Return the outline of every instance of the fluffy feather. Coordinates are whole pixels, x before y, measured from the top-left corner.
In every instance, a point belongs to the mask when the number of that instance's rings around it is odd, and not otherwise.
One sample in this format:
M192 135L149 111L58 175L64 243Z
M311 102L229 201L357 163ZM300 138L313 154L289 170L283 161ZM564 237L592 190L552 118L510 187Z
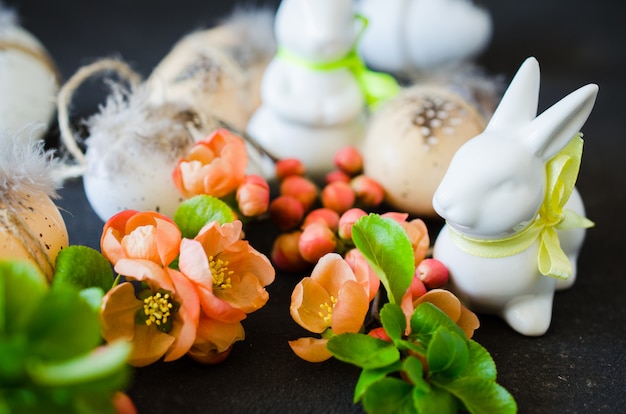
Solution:
M92 154L97 154L101 161L106 163L107 170L113 174L120 171L127 165L132 166L139 159L138 155L151 154L173 160L180 158L194 141L187 127L188 123L196 123L195 115L182 106L170 104L166 104L156 107L149 104L147 100L146 90L142 85L132 90L127 90L117 84L112 84L112 92L104 105L100 107L100 112L92 116L85 121L90 133L87 143Z
M57 196L58 183L56 178L61 164L54 156L54 152L45 150L43 141L25 139L15 136L10 137L2 137L3 147L0 153L0 204L7 206L16 206L24 197L34 193L43 193L53 198ZM23 134L29 132L26 130L19 132Z

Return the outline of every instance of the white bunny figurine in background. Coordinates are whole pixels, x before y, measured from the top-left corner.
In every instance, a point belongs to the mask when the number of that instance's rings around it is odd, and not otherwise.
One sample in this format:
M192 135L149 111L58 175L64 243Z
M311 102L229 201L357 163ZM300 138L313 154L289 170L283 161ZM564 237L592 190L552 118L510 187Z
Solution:
M574 187L582 154L582 140L578 133L593 108L598 89L597 85L591 84L574 91L537 117L537 110L540 78L538 61L529 57L522 65L512 81L484 132L466 143L458 150L433 198L433 207L447 222L435 242L434 257L443 262L450 270L451 289L474 311L500 315L515 331L528 336L541 336L548 330L551 320L554 289L569 287L575 281L577 256L585 235L585 228L594 225L584 217L584 209L581 197Z
M357 0L357 9L370 23L359 45L359 50L367 64L375 69L399 75L414 75L414 72L432 70L474 58L486 48L491 38L492 30L491 16L485 8L478 6L472 0Z
M352 0L283 0L278 8L275 21L275 31L278 47L277 55L268 65L261 83L261 105L253 115L247 127L247 133L268 152L278 158L297 157L302 161L311 175L320 178L334 167L333 158L337 150L348 145L359 146L362 140L365 128L367 96L363 92L363 82L356 76L356 72L363 73L364 67L355 67L355 63L362 63L356 55L355 46L359 34L364 28L365 21L355 18Z

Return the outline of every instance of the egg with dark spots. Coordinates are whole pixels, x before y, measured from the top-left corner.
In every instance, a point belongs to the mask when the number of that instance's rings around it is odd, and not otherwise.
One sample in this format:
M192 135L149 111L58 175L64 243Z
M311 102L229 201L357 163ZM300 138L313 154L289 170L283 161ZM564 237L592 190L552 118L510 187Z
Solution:
M461 97L447 89L437 86L418 85L406 88L403 92L372 115L363 146L364 170L366 174L380 183L384 189L386 202L396 209L418 216L436 216L432 205L432 198L455 152L463 143L482 132L485 126L485 119L473 106Z

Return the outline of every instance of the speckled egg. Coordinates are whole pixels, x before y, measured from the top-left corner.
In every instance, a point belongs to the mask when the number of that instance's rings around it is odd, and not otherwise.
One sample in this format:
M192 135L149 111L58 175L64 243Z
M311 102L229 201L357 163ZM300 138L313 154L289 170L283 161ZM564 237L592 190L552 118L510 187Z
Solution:
M362 149L365 173L380 183L384 188L386 202L396 209L418 216L436 216L432 203L432 197L457 149L468 140L482 132L485 126L485 120L475 107L460 96L441 86L429 85L417 85L406 88L403 92L372 115Z
M15 195L11 199L20 201L7 205L0 201L0 259L23 259L37 266L48 279L52 280L56 258L59 252L69 244L69 238L65 223L58 209L52 200L44 192Z

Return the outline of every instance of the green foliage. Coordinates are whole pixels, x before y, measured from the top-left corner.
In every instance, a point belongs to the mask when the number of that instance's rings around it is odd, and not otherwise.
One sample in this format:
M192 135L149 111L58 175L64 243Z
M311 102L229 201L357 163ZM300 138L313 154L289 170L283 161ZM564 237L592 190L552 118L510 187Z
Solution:
M96 250L86 246L74 245L61 250L57 256L53 281L53 286L64 285L72 285L81 290L94 287L100 288L104 293L112 287L114 279L113 271L109 262L101 253Z
M468 339L463 332L459 333L454 322L433 305L420 306L413 312L411 325L417 332L402 333L397 329L406 322L400 306L388 302L381 311L381 320L384 328L391 340L387 342L364 334L339 334L328 341L328 349L338 359L358 366L363 369L355 390L355 402L361 401L366 411L370 413L402 412L411 413L454 413L460 409L475 413L516 413L516 405L512 396L496 382L495 364L487 351L474 341ZM410 348L407 343L417 345Z
M414 274L415 269L412 246L403 228L394 220L373 214L358 219L352 229L352 237L355 245L367 260L370 265L376 272L388 293L390 302L399 303L410 285Z
M234 221L235 217L231 208L226 203L215 197L207 195L198 195L184 201L178 208L175 213L174 220L181 231L183 237L193 239L206 224L212 221L216 221L222 224Z
M71 283L60 282L51 288L37 269L26 263L15 261L0 261L0 412L25 413L45 412L50 413L62 413L113 412L112 395L127 384L129 373L126 361L130 352L130 344L118 342L108 346L101 346L98 315L92 303L102 297L102 291L99 287L81 291Z
M414 273L413 252L404 230L398 224L375 215L370 215L359 220L353 228L353 237L357 248L361 251L380 278L390 297L390 303L385 304L380 312L380 319L389 341L355 333L337 335L328 340L327 349L338 359L360 367L362 371L355 388L354 402L361 402L368 413L455 413L460 410L472 413L516 413L517 406L511 394L496 382L496 366L489 353L478 343L467 338L463 330L441 310L431 303L423 303L415 309L408 322L399 304L410 284Z

